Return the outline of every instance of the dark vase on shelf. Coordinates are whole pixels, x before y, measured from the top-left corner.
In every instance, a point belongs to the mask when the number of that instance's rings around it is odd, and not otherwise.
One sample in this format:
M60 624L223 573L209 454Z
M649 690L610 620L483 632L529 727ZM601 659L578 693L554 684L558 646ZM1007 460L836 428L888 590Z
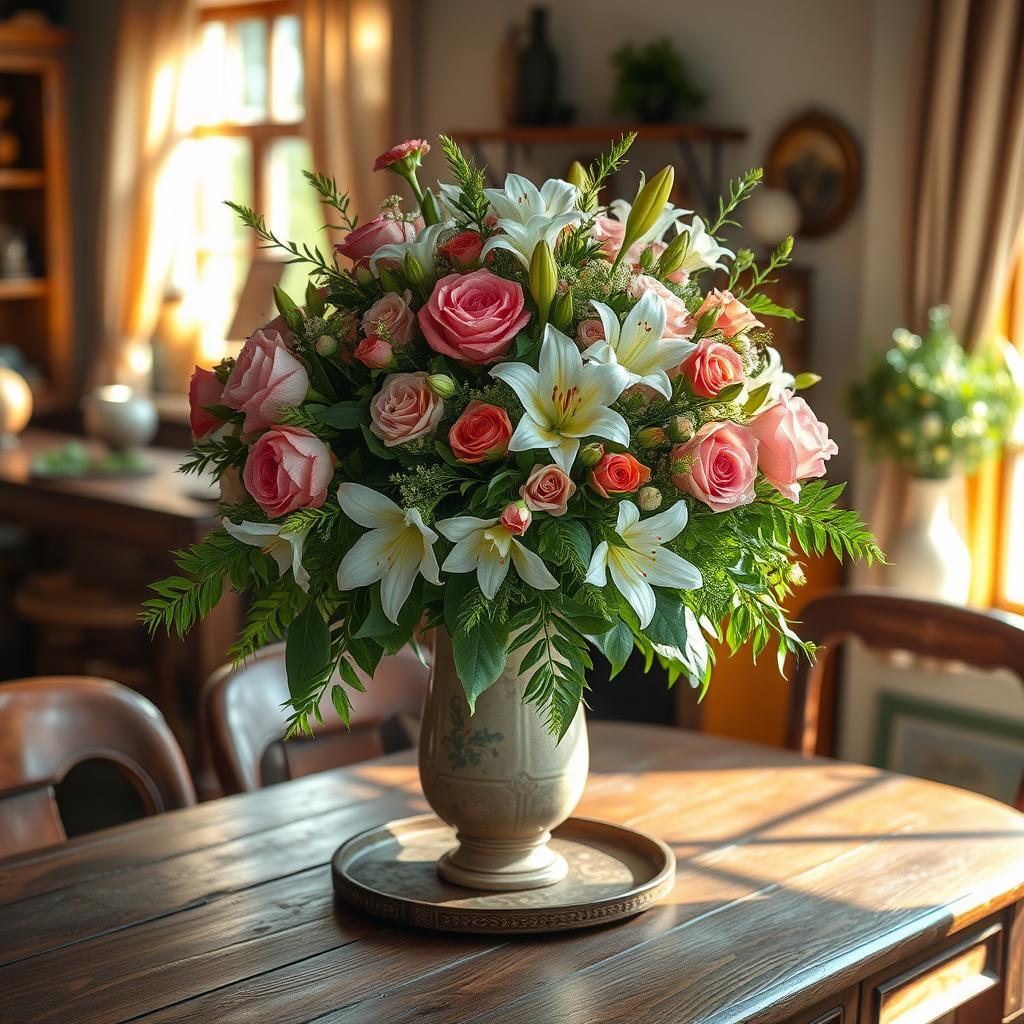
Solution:
M558 64L557 56L547 39L547 8L536 7L531 10L531 26L529 39L520 56L518 91L518 118L520 123L526 125L550 124L556 121Z

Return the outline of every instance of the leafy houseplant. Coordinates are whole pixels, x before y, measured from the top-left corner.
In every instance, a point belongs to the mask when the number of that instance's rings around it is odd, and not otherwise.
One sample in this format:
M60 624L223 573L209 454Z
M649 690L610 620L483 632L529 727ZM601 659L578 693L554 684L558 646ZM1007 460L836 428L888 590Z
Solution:
M595 649L619 672L634 648L702 691L711 680L711 638L779 653L811 654L785 617L781 601L798 578L797 551L877 558L879 551L855 513L835 506L842 488L818 481L836 447L797 390L818 378L786 375L761 317L794 316L758 291L791 256L790 238L758 269L749 250L734 255L716 237L760 181L760 170L736 180L709 224L669 204L671 167L642 183L633 202L598 207L600 185L626 161L630 135L570 182L551 179L540 187L512 173L500 189L484 189L484 174L445 136L440 140L454 181L424 190L415 175L427 143L410 139L377 160L409 183L417 208L407 214L396 197L360 226L331 177L305 175L346 234L334 252L281 239L250 208L234 207L262 241L311 268L303 309L278 290L279 319L253 334L237 359L195 371L190 392L195 450L185 471L210 470L221 479L223 527L179 557L181 574L156 584L143 614L149 626L183 634L215 605L225 584L253 594L248 621L232 653L239 660L286 633L291 733L306 733L328 699L347 721L351 692L364 689L381 659L435 629L434 671L421 744L421 776L429 801L459 827L461 845L442 866L448 877L486 889L548 884L564 866L546 844L547 829L570 813L587 772L582 703ZM494 850L495 804L475 784L537 778ZM727 271L728 289L701 290L711 269Z
M700 108L706 95L694 85L689 78L684 60L667 38L641 46L626 44L614 52L611 59L617 74L612 105L615 112L628 114L645 123L669 122L676 115L686 116Z

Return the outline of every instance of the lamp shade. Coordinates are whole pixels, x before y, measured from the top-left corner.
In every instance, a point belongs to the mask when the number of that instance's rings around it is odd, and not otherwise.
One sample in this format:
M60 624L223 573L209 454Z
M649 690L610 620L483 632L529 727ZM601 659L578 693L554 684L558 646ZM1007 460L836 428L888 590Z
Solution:
M26 380L14 370L0 365L0 448L13 447L17 442L17 437L27 426L31 417L33 406L32 392Z

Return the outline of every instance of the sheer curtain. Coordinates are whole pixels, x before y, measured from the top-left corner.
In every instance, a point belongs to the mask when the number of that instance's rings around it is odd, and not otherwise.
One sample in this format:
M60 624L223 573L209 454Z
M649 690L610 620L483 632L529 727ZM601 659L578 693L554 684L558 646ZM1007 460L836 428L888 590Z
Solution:
M111 117L106 166L101 196L99 251L102 287L101 304L102 328L99 351L91 372L91 384L116 382L149 387L151 359L149 342L160 312L164 286L176 242L183 190L188 186L185 166L175 166L180 156L176 144L189 129L188 91L183 88L196 25L195 0L124 0L121 9L111 104Z
M306 123L317 169L334 176L342 189L350 192L354 209L364 221L374 215L381 201L396 189L387 175L372 173L374 157L413 132L413 104L415 73L413 40L418 13L414 0L303 0L306 113Z

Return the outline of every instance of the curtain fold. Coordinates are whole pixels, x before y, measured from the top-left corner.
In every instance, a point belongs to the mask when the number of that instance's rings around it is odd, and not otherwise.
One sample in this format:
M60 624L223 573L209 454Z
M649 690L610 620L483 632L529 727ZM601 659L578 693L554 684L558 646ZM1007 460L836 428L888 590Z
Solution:
M102 189L98 259L101 269L101 337L98 355L92 366L90 384L117 382L147 388L150 382L151 358L149 342L158 318L172 255L178 206L174 192L182 182L172 166L177 144L187 127L180 86L185 76L196 24L194 0L122 0L116 52L106 164Z
M302 5L305 67L306 126L317 169L335 177L341 190L350 192L353 209L363 221L374 216L382 201L395 190L395 180L372 171L374 158L410 132L413 115L413 43L416 12L413 0L305 0Z

